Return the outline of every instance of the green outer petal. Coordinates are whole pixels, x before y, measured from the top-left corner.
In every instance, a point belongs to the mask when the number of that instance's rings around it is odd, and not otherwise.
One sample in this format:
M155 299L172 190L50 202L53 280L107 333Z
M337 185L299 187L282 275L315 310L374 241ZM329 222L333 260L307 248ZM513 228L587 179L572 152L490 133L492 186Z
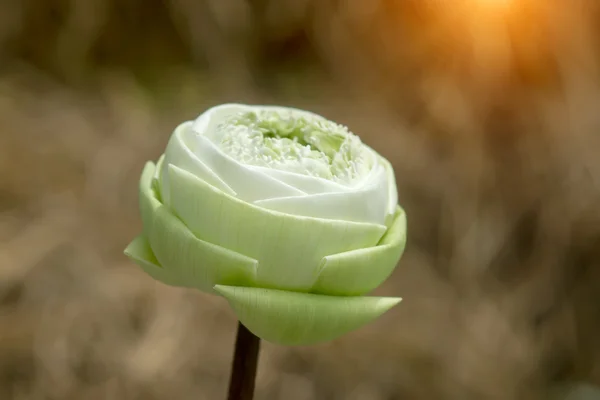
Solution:
M141 217L142 220L144 232L148 238L148 233L152 231L154 220L153 213L154 215L154 210L162 206L162 203L157 199L154 186L155 166L152 162L147 162L143 170L139 183L139 205Z
M169 273L163 268L160 265L153 252L147 239L144 235L140 235L131 242L124 251L125 255L137 264L149 275L153 278L166 284L174 286L181 286L182 284L177 280L177 276Z
M383 225L338 221L296 216L263 209L226 194L188 172L172 165L169 170L171 206L180 218L197 237L260 261L257 276L257 286L304 291L310 290L317 279L319 266L323 257L332 254L373 246L381 239L387 228Z
M162 195L160 190L161 186L160 177L160 173L164 160L165 156L164 154L160 156L160 157L156 164L155 169L152 180L151 186L157 200L163 203Z
M406 241L406 213L398 206L392 225L377 246L327 256L323 259L319 276L312 292L333 295L362 295L374 289L387 279L395 268L404 250Z
M170 281L177 281L181 286L197 288L204 291L212 292L212 287L217 284L255 285L255 276L258 262L246 256L196 238L188 228L163 205L155 197L151 187L155 166L151 163L147 163L140 182L140 207L144 224L144 231L153 252L167 274L173 275Z
M361 297L347 297L312 294L269 289L227 286L218 286L214 289L227 299L241 323L257 336L270 342L283 345L309 345L335 339L370 322L400 302L401 298Z

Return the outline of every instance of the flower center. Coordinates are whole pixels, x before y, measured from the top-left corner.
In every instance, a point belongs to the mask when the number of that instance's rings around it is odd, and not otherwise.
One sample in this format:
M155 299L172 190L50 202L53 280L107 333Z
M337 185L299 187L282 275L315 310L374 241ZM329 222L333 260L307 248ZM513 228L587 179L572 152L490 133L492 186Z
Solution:
M264 110L239 113L230 117L216 127L210 138L223 151L240 162L250 165L260 166L322 178L344 184L353 184L368 174L372 167L372 155L356 135L352 134L347 128L319 116L281 111Z

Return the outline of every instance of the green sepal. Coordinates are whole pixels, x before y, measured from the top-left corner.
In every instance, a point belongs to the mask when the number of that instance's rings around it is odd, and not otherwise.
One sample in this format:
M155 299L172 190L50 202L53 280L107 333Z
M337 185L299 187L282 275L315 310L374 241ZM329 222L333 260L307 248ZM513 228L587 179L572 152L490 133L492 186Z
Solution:
M260 261L257 276L257 286L304 291L309 291L316 281L320 263L324 256L376 245L385 233L386 227L382 225L342 221L296 216L269 210L248 203L225 193L190 173L170 164L169 171L171 205L176 213L187 225L197 238L210 242Z
M182 286L182 282L179 282L176 275L170 273L161 267L153 252L147 239L144 235L138 235L127 247L124 252L127 257L128 257L137 264L149 275L153 278L168 285L175 286Z
M320 274L311 292L332 295L362 295L369 292L377 287L391 275L403 253L406 242L406 213L398 206L392 224L377 246L336 254L324 257L321 263Z
M372 321L400 302L401 298L331 296L270 289L217 285L214 290L227 299L241 323L257 336L269 342L284 345L310 345L335 339Z
M251 258L214 244L196 238L183 222L173 215L168 208L159 202L152 188L155 166L151 163L147 163L140 181L140 206L144 228L144 232L155 258L169 276L168 282L176 282L178 286L192 287L211 293L215 284L239 285L255 285L255 279L258 262Z

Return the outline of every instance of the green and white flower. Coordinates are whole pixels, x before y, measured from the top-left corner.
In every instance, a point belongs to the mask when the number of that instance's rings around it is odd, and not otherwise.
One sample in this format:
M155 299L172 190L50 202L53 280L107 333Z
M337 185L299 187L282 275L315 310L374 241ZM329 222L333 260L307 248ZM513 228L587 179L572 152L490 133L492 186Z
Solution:
M398 205L394 174L390 164L346 128L313 113L285 107L226 104L209 109L196 120L183 123L175 129L164 154L155 165L149 161L143 171L139 188L143 233L128 246L125 253L154 278L170 285L194 288L225 297L242 323L257 336L272 342L289 345L304 345L333 339L371 321L398 303L400 298L364 297L391 274L403 252L406 238L406 215Z

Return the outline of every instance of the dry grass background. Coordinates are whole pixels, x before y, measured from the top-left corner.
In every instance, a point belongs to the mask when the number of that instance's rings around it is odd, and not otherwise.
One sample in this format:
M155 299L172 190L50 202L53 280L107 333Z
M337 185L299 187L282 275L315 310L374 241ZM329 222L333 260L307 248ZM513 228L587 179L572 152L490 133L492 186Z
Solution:
M409 215L409 245L398 269L378 293L402 295L406 301L373 324L331 343L307 348L286 348L264 344L257 385L257 399L395 400L399 399L546 399L548 387L574 380L600 384L600 26L600 7L590 0L513 0L509 2L486 0L165 0L3 0L0 4L0 399L224 399L236 321L222 300L154 283L122 255L122 250L140 228L135 184L145 160L158 157L176 123L194 117L208 106L227 101L287 104L309 109L346 124L392 161L397 173L400 198Z

